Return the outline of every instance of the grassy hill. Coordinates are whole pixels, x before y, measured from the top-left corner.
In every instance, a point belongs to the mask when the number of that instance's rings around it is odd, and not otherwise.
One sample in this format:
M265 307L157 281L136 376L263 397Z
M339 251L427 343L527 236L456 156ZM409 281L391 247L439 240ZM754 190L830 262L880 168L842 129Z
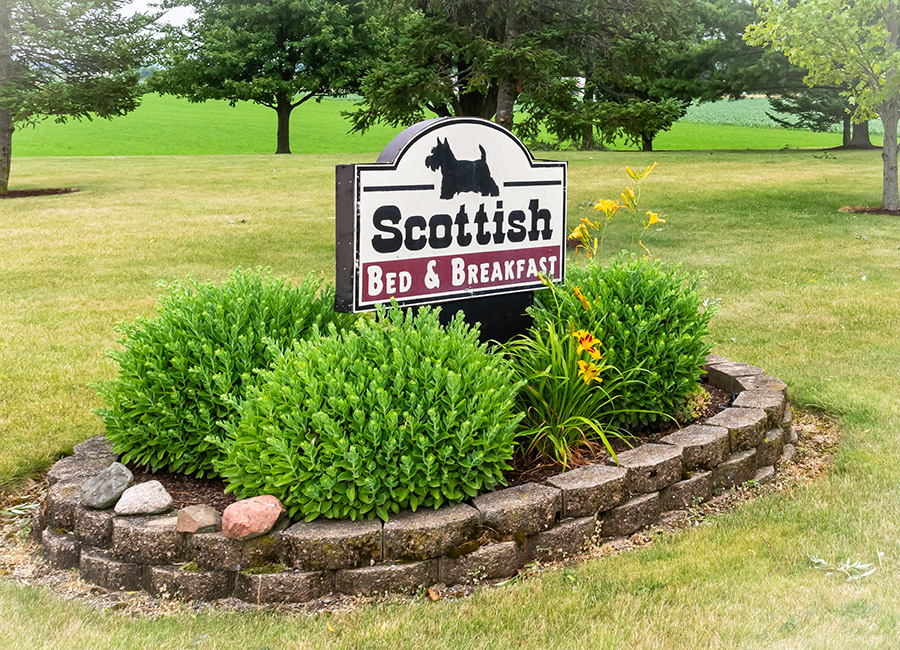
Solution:
M210 155L231 154L269 154L275 150L276 117L272 109L249 103L240 103L233 107L222 101L194 104L169 96L147 95L137 110L123 117L63 124L47 121L16 131L13 142L13 155L17 157L48 156ZM760 100L747 99L739 102L720 102L693 107L685 118L655 140L657 150L726 150L836 147L841 143L839 134L779 129L765 125L765 107ZM349 134L350 123L340 114L353 108L353 101L337 99L324 99L320 102L308 102L294 110L291 125L291 147L293 153L313 154L378 152L401 129L378 126L363 134ZM622 142L620 148L633 150Z

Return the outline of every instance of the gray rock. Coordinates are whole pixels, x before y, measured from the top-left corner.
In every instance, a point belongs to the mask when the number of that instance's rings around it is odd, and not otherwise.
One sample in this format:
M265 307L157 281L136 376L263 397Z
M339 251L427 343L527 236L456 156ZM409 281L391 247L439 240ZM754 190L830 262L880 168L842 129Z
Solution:
M68 569L78 567L80 558L81 544L70 534L60 534L48 528L43 531L42 538L43 553L51 565L61 569Z
M605 513L602 518L600 533L603 537L615 537L629 535L654 522L659 518L660 509L659 492L635 497L615 508Z
M791 444L784 445L784 446L781 458L779 459L778 464L780 466L787 464L794 460L796 453L796 449L795 445Z
M727 489L752 479L756 472L756 449L735 452L725 461L714 469L712 481L713 489Z
M582 553L597 531L597 519L593 516L564 520L549 530L536 534L528 539L528 553L531 558L544 561L558 561Z
M482 495L473 500L473 505L481 512L483 526L499 536L514 534L523 535L532 535L551 526L559 518L561 506L561 492L558 488L528 483Z
M234 596L246 602L259 604L266 603L294 603L311 601L333 591L333 572L314 572L287 571L282 572L250 575L238 573L236 577Z
M153 566L149 568L148 583L148 591L155 596L169 595L188 600L210 601L231 596L234 589L234 574L226 571L185 571L176 566Z
M750 449L754 449L760 444L765 433L768 416L761 408L733 408L725 409L708 420L706 424L710 426L720 426L728 429L730 437L730 447L732 452Z
M216 532L221 530L221 524L222 518L216 509L208 505L192 505L179 510L177 514L177 525L176 530L181 533L191 533L189 534Z
M114 508L116 515L125 516L138 516L159 514L169 511L175 502L159 481L154 480L135 485L126 489Z
M133 473L120 463L114 462L103 471L89 479L81 486L82 496L82 504L89 508L100 509L110 508L115 504L126 490L134 483Z
M680 480L682 475L681 449L677 446L654 444L645 444L639 447L618 454L619 465L626 470L626 488L632 494L645 494L655 492ZM614 463L613 459L609 459L607 463Z
M343 520L336 521L322 520L309 522L299 522L281 533L283 541L282 552L282 561L285 565L309 571L348 568L368 565L381 559L382 549L382 525L380 521L364 520L355 521Z
M693 474L690 478L671 485L660 492L660 510L664 512L686 508L698 501L702 502L710 499L712 495L712 471Z
M759 408L765 411L768 417L766 424L767 429L780 428L781 422L783 418L786 401L784 395L779 391L768 389L755 389L742 391L734 401L732 405L735 407L746 408Z
M379 564L372 566L346 570L338 570L335 574L335 590L340 593L347 594L360 594L366 596L392 592L413 592L420 587L435 584L437 576L437 560L432 560L400 564Z
M757 448L757 467L773 466L778 460L782 454L784 444L783 439L783 432L779 427L766 433L761 443Z
M112 548L113 555L118 559L130 562L150 564L162 564L184 560L183 536L176 532L177 517L152 517L130 518L117 517L113 521Z
M575 518L591 516L617 506L625 500L626 492L626 469L596 464L572 470L547 479L546 483L551 486L560 489L562 494L562 517L567 518Z
M74 531L76 538L86 546L100 548L107 548L111 545L114 514L111 510L97 510L86 508L78 508L76 512Z
M527 562L527 551L524 545L512 541L484 545L468 554L453 558L446 556L439 558L438 565L439 581L447 585L470 583L479 581L512 576Z
M82 579L112 591L138 591L144 587L144 568L141 564L122 562L115 559L108 553L94 549L84 549L81 554L80 573Z
M283 553L283 539L281 533L274 533L245 540L236 540L227 538L220 532L190 535L186 542L188 556L196 560L199 565L208 569L218 569L234 571L261 567L279 561Z
M756 472L754 478L755 481L760 484L767 483L775 478L775 470L774 466L768 466L760 467Z
M659 443L673 445L681 448L683 469L688 472L700 469L708 470L722 462L729 452L730 446L730 437L727 429L719 426L691 425L679 431L662 438Z
M383 526L383 544L384 560L422 560L443 555L451 549L480 536L481 517L479 511L465 504L460 504L433 509L421 509L416 512L403 512L392 516Z
M731 362L707 364L707 374L709 383L728 392L740 392L739 385L737 379L741 377L764 375L764 370L760 368L746 364Z

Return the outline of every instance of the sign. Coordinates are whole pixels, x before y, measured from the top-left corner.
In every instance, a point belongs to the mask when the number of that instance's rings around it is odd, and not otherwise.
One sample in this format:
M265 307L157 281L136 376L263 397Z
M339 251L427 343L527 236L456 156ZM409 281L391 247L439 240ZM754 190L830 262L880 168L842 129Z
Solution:
M409 127L391 141L374 164L342 165L336 168L337 289L336 308L340 311L366 311L393 299L406 306L534 290L543 286L538 275L560 281L564 278L566 227L566 163L535 161L525 146L509 131L492 122L475 118L436 118Z

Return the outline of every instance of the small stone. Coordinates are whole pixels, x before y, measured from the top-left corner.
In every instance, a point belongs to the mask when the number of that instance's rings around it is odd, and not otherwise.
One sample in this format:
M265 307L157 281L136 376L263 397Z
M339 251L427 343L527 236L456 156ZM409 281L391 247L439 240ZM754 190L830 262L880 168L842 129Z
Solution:
M222 531L225 537L236 540L246 540L264 535L273 529L286 515L286 511L280 500L270 495L262 495L233 503L228 506L223 513L222 520Z
M90 508L99 509L105 509L113 506L123 494L134 482L133 474L127 467L117 462L112 462L107 468L84 483L81 488L83 505Z
M177 532L194 534L201 533L216 532L221 529L221 516L216 509L208 505L192 505L178 511L177 516Z
M784 445L782 455L778 462L779 466L789 463L793 460L796 454L796 447L792 444Z
M116 515L123 516L152 515L166 512L171 509L174 503L172 498L159 481L155 480L135 485L126 489L116 504L114 511Z
M791 426L786 436L785 444L789 444L795 446L796 446L799 438L797 430L795 427Z

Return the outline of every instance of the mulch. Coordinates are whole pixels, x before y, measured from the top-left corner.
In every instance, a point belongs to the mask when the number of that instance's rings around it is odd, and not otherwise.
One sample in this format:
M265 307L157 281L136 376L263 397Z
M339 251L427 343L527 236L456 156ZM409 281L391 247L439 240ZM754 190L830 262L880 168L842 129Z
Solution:
M842 213L867 214L877 215L900 216L900 210L888 210L882 207L862 206L843 206L837 210Z
M11 190L5 195L0 195L0 199L8 199L34 197L69 194L79 192L78 188L68 187L70 188L55 188L33 189Z

